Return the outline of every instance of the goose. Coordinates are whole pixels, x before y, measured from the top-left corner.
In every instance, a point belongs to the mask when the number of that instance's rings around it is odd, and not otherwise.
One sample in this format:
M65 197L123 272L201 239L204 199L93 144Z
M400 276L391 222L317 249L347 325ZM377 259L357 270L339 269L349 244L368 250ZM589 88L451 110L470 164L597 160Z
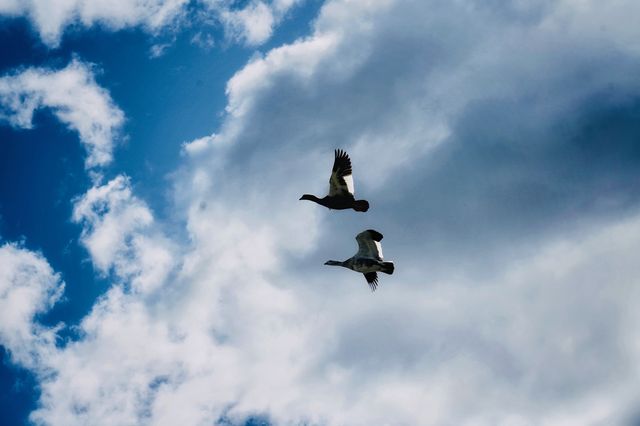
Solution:
M377 271L392 275L394 271L394 263L390 261L383 261L383 256L380 241L384 238L381 233L372 229L368 229L360 233L356 237L359 249L355 255L344 261L328 260L325 265L345 267L357 272L363 273L366 280L372 291L376 290L378 283Z
M357 212L366 212L369 208L369 203L365 200L355 200L354 195L354 183L352 175L352 168L350 159L345 151L338 149L335 152L335 158L331 176L329 182L329 194L323 198L319 198L311 194L305 194L299 199L313 201L330 209L341 210L353 208Z

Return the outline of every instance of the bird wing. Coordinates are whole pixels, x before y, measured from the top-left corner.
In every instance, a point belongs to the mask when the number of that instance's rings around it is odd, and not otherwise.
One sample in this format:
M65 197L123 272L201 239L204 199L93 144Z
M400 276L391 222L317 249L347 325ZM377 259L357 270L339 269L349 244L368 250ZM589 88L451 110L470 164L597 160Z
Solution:
M370 287L372 292L376 290L378 283L378 277L376 272L372 272L368 273L364 274L366 280Z
M375 230L369 229L358 234L356 238L359 248L355 256L356 257L372 258L381 261L384 259L380 242L383 238L383 235Z
M345 151L339 149L335 151L335 158L331 176L329 182L329 196L354 195L354 187L351 162L349 157Z

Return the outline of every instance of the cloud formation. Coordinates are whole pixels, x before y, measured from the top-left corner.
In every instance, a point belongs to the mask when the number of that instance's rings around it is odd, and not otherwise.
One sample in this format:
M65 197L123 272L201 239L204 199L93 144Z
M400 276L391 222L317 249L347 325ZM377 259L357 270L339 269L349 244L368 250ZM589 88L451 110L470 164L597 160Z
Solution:
M637 389L637 313L628 299L638 296L638 267L633 254L640 248L640 224L636 217L590 232L588 237L551 241L527 260L506 265L501 274L482 280L451 280L430 284L428 289L397 281L384 299L363 299L365 291L346 278L334 283L313 279L315 285L325 285L326 298L308 294L299 278L281 274L278 288L257 273L232 266L226 271L219 269L228 263L214 261L209 269L192 262L173 289L164 289L158 299L127 292L120 284L115 286L98 302L80 326L82 339L46 357L39 366L47 365L56 374L43 376L40 408L31 417L38 424L170 424L180 419L191 424L207 423L222 416L238 421L254 413L267 413L274 423L369 424L373 422L407 424L477 423L542 424L621 424L636 404Z
M212 17L217 21L221 22L232 38L250 45L259 45L271 36L274 27L298 0L274 0L270 1L252 0L239 9L233 0L200 0L192 3L187 0L53 0L37 0L25 2L13 0L0 0L0 15L12 17L25 16L30 20L45 44L51 47L58 47L65 31L69 27L80 26L88 28L99 25L103 28L113 31L134 27L139 27L152 34L157 34L164 30L182 26L185 17L191 13L190 4L201 17L206 17L205 22Z
M123 175L119 175L104 185L93 187L74 203L73 220L84 225L80 241L86 247L97 270L106 275L112 272L121 280L131 285L133 291L146 293L150 292L163 283L166 276L174 266L175 259L172 250L172 245L155 227L153 215L145 203L133 195L128 178Z
M36 314L45 312L53 306L60 298L64 289L64 285L59 275L55 273L42 255L28 250L12 243L6 243L0 247L0 315L0 343L9 350L12 360L28 368L39 370L48 362L48 354L44 352L42 348L50 348L55 344L56 330L49 329L39 325L35 321Z
M38 424L209 424L223 417L239 423L249 415L264 414L276 424L425 424L631 424L638 403L638 314L634 301L639 295L640 204L633 184L638 182L637 113L638 30L627 20L640 6L623 0L607 5L597 1L477 2L334 0L324 4L311 35L254 58L229 81L227 113L219 132L184 145L184 164L174 179L174 220L186 226L181 238L170 238L124 176L94 188L76 202L74 217L84 228L82 239L99 271L112 274L115 282L79 326L81 336L41 362L57 373L41 377L42 399L32 418ZM296 201L301 193L325 191L333 148L346 148L353 160L357 191L373 203L368 215L333 213ZM396 261L397 269L372 296L360 275L322 268L324 259L353 254L355 233L370 226L384 233L385 254Z
M109 29L114 30L135 26L141 26L152 32L173 22L186 4L187 0L131 0L111 1L107 0L89 1L82 0L60 1L54 1L40 0L25 2L10 0L1 0L0 5L0 14L7 16L25 16L29 18L37 30L43 42L52 47L57 47L59 43L65 28L74 24L78 24L89 27L98 23Z
M124 114L114 103L107 91L96 83L93 71L90 66L78 60L74 60L61 70L53 70L45 68L29 68L15 74L0 77L0 119L15 127L28 129L33 126L33 116L36 111L43 108L50 109L60 122L77 132L88 153L85 167L90 168L106 165L111 162L115 139L124 121Z
M229 36L250 46L256 46L262 44L270 38L276 25L283 19L287 11L296 4L301 2L301 0L277 0L269 2L252 0L243 9L221 9L220 16ZM218 2L207 2L211 5L218 5Z

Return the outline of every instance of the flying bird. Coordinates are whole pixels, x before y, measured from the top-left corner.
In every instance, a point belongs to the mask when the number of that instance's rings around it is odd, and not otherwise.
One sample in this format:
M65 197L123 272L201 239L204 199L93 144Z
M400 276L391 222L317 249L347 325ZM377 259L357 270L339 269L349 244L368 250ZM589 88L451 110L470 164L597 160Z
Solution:
M394 271L394 263L390 261L383 261L383 256L380 242L383 238L383 235L375 230L370 229L360 233L355 237L359 248L357 253L350 258L344 261L329 260L324 265L342 266L363 274L372 291L376 290L378 283L377 271L392 275Z
M349 157L345 151L339 149L335 151L335 157L332 172L329 181L329 194L323 198L319 198L311 194L304 194L299 200L310 200L331 209L340 210L353 208L355 211L366 212L369 208L369 203L365 200L356 200L354 196L354 185L351 162Z

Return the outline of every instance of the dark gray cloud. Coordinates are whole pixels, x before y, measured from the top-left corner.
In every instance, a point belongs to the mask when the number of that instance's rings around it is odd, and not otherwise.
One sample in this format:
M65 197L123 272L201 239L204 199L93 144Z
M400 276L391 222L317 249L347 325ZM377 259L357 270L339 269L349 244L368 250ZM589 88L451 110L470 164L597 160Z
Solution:
M288 192L282 201L293 199L300 192L324 192L333 148L351 148L358 193L373 202L369 217L341 215L339 220L330 219L339 234L354 234L364 226L378 227L401 242L394 249L409 248L405 256L425 256L438 265L472 261L481 253L484 264L494 250L509 251L558 232L571 231L591 220L627 213L637 205L637 101L640 89L630 76L639 74L640 63L636 54L620 48L609 32L616 22L589 23L576 34L554 27L559 8L542 1L525 7L519 2L447 4L439 2L409 2L371 19L377 31L351 29L333 54L322 57L311 78L300 77L298 68L279 68L266 76L267 88L254 92L251 107L241 119L246 124L226 153L230 171L274 179L269 184ZM298 177L314 171L316 187L285 186L286 176ZM331 253L343 244L327 237ZM429 132L443 126L449 134L440 137ZM306 155L313 153L313 163L305 162Z
M466 110L448 141L429 155L422 158L423 166L410 167L390 181L390 188L404 187L405 191L383 190L377 197L388 202L380 206L389 216L394 215L401 224L397 232L407 229L402 239L418 245L423 240L425 251L431 256L448 251L485 250L490 246L510 250L509 245L544 238L551 233L576 230L587 221L628 214L638 207L640 174L640 126L637 118L640 110L637 98L611 102L609 95L595 95L566 114L544 120L533 120L528 107L511 102L489 101L477 103Z

